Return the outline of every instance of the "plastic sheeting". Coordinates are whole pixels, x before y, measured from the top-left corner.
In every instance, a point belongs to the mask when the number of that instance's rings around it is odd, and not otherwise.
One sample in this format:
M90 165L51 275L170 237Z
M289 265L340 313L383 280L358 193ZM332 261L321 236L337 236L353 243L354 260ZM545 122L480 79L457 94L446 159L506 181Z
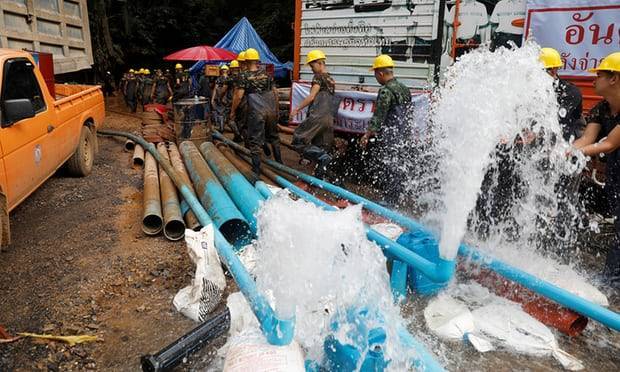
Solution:
M214 47L223 48L238 53L249 48L254 48L259 52L262 63L273 64L275 69L275 77L280 78L285 77L293 67L293 62L281 63L261 38L246 17L243 17ZM190 74L194 75L199 74L206 63L205 61L199 61L190 68Z

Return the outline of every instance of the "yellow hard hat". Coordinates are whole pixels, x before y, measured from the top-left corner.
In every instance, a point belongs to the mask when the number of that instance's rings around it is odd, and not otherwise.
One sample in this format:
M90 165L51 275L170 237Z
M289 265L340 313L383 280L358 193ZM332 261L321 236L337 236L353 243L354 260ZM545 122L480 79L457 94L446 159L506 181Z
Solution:
M237 61L242 62L246 61L245 60L245 51L243 51L239 53L237 57Z
M313 50L309 52L308 53L306 59L306 64L308 64L317 60L324 59L326 59L326 57L323 51L319 50Z
M248 61L258 61L260 60L260 56L259 53L256 49L250 48L245 51L245 60Z
M226 65L224 64L220 66L220 69L223 70L229 70L229 67Z
M598 67L590 69L587 71L594 73L598 71L620 72L620 52L615 52L610 54L602 60Z
M149 69L145 69L144 72L144 74L148 75L151 74L151 73Z
M175 66L175 69L183 69L183 66L179 63L178 62Z
M395 65L392 59L389 55L388 55L383 54L376 57L373 62L372 68L370 68L370 72L376 69L385 68L391 68L395 67Z
M135 70L133 69L129 69L129 73L135 73Z
M561 59L560 55L558 51L552 48L542 48L539 57L539 59L543 64L546 69L559 68L563 66L563 63Z
M239 62L236 60L234 60L230 62L230 68L239 68Z

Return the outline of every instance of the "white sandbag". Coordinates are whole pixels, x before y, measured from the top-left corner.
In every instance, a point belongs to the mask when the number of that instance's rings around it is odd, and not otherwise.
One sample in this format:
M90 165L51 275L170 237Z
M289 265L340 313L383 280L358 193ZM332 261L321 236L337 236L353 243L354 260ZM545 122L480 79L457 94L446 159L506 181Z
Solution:
M549 276L548 280L552 283L578 296L601 306L609 307L609 303L607 297L584 278L572 269L571 268L563 267L561 272L559 270Z
M229 295L226 303L230 313L230 320L229 337L233 336L248 328L259 328L259 323L255 316L245 298L241 292L236 292Z
M393 223L379 223L371 225L373 229L392 240L396 240L405 231L401 227Z
M580 361L560 349L554 335L546 326L523 311L519 305L499 298L498 300L472 311L476 329L488 336L498 340L503 346L519 353L537 356L553 355L567 370L582 370L583 366Z
M267 188L274 194L275 194L283 189L279 187L274 185L268 184L266 184Z
M204 226L198 233L186 228L185 235L185 240L187 245L189 256L196 266L195 274L191 284L178 292L174 298L173 303L176 309L186 316L196 321L201 322L207 319L210 312L218 306L222 299L223 292L226 286L226 281L214 243L214 230L213 225Z
M428 328L442 339L457 340L468 340L478 351L483 352L493 350L492 344L484 338L475 334L476 329L473 316L465 304L445 294L441 294L429 302L424 311L424 315Z
M299 344L295 341L285 346L277 346L268 344L258 328L251 327L245 329L229 340L223 371L228 372L305 372L304 356Z

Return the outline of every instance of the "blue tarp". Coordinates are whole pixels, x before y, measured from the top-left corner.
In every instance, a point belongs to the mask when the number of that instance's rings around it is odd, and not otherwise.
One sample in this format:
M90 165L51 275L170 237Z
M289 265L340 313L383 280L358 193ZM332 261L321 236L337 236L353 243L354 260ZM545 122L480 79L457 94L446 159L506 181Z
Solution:
M264 42L253 27L247 18L243 17L215 46L216 47L227 49L232 51L238 53L249 48L255 48L260 54L262 64L263 63L273 64L275 68L275 75L279 78L286 77L293 66L292 62L281 63ZM207 62L205 61L199 61L190 68L190 74L193 76L200 73Z

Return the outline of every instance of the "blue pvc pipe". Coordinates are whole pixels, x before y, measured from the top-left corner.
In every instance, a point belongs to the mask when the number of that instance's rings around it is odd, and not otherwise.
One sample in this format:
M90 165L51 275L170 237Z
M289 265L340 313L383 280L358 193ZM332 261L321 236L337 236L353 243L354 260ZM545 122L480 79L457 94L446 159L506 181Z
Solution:
M427 371L445 371L442 366L438 364L430 353L426 349L424 345L419 342L403 327L398 328L399 337L405 346L412 348L416 351L417 357L414 362L416 369ZM319 199L295 185L281 176L276 175L275 180L278 184L294 193L300 197L328 211L335 211L339 209ZM393 265L400 265L398 269L398 280L401 284L397 284L401 289L404 283L404 289L399 290L404 297L406 291L407 266L400 261L394 261ZM306 370L313 371L317 364L310 361L306 361ZM382 237L395 244L397 244L372 229L366 228L368 237L372 231L378 236ZM269 193L269 197L273 195L270 190L266 189ZM410 251L403 247L403 250L412 254ZM394 294L396 299L396 292Z
M449 261L438 259L436 263L430 261L416 253L386 237L375 230L367 227L366 231L368 238L378 244L389 258L398 259L416 268L433 281L441 283L449 281L452 277L454 273L455 265L454 261ZM328 210L337 210L337 208L330 205L303 190L281 176L276 176L275 180L279 185L288 189L304 199L316 205ZM298 173L330 186L337 187L326 182L306 175L276 162L269 160L265 160L266 163L277 169L287 172L291 172L295 177ZM247 152L248 150L229 140L216 132L213 136L223 141L230 146L243 152ZM354 194L342 189L352 195Z
M234 246L238 249L250 243L252 239L252 234L250 230L250 225L231 199L224 188L220 183L217 177L211 170L193 142L189 141L184 141L179 145L179 150L182 155L187 170L195 188L197 196L217 227L228 241L232 242Z
M214 229L215 235L215 246L219 255L229 270L258 320L262 331L269 343L273 345L288 345L293 340L295 319L279 319L264 296L260 294L255 282L234 252L233 248L218 229ZM177 187L203 227L213 223L213 222L204 208L188 186L168 162L163 161L154 145L146 141L141 137L129 133L102 129L97 132L104 135L122 136L130 139L139 144L155 158Z
M461 244L459 247L459 255L468 258L484 267L494 271L508 279L518 283L531 290L560 304L578 313L598 321L607 326L617 331L620 331L620 314L614 312L606 308L591 302L530 274L465 245Z
M263 200L261 196L252 185L217 148L212 142L205 142L199 147L211 169L217 176L231 198L250 224L251 231L256 235L257 229L255 214L258 210L260 201Z
M268 199L269 198L273 195L271 191L265 182L261 181L256 181L254 188L255 186L255 188L264 199Z
M620 332L620 315L604 307L586 300L550 283L485 254L474 248L461 244L458 251L458 255L469 257L473 260L507 278L563 306L587 317L595 320L615 330ZM331 192L352 202L361 204L367 209L391 220L412 231L421 231L432 234L429 230L418 222L397 212L388 209L349 191L275 162L268 160L264 161L275 168L297 177L311 184ZM439 271L445 271L454 270L454 262L446 261L438 263ZM238 145L215 132L214 136L232 146Z

